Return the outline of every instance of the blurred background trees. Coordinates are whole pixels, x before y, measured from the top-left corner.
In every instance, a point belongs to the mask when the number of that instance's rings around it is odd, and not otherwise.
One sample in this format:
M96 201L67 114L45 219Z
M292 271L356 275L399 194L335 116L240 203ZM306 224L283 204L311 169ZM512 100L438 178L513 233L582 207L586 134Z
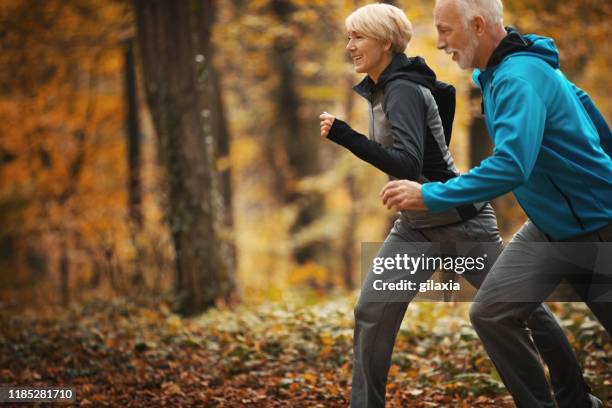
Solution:
M65 303L103 296L167 295L183 313L193 313L215 304L239 298L245 300L282 299L296 295L327 295L356 288L360 281L360 242L382 241L387 231L391 214L382 207L377 194L386 176L319 136L318 115L325 110L343 118L365 134L367 129L366 103L350 89L359 79L345 55L344 18L364 1L249 0L190 1L6 0L0 6L0 158L0 301L24 306ZM562 68L571 80L590 93L608 119L612 110L608 72L612 51L607 44L612 4L592 0L554 1L506 0L506 22L526 31L554 37L561 52ZM459 70L446 54L435 49L435 32L432 22L433 1L394 2L405 10L416 30L408 55L423 55L441 79L458 86L458 108L451 148L462 171L478 164L490 149L479 113L479 94L472 89L468 74ZM495 201L503 234L508 238L525 218L510 196Z
M213 111L213 102L221 103L214 95L211 78L212 62L211 30L214 19L214 1L187 2L139 0L135 2L137 32L146 96L158 141L158 149L165 174L164 182L168 193L166 205L167 219L172 236L175 255L175 284L179 311L188 314L201 311L213 305L218 297L228 297L233 289L233 272L228 267L234 263L222 249L223 241L219 229L225 220L224 213L226 203L221 202L221 191L213 163L216 156L214 152L222 125L213 127L214 115L220 115L219 107Z

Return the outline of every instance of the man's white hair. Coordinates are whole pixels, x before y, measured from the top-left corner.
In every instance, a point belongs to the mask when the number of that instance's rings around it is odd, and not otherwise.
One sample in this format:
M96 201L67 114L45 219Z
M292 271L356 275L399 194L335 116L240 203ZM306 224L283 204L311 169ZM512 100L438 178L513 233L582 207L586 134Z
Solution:
M488 25L503 25L503 5L501 0L457 0L457 2L462 11L463 22L466 26L475 16L482 16Z

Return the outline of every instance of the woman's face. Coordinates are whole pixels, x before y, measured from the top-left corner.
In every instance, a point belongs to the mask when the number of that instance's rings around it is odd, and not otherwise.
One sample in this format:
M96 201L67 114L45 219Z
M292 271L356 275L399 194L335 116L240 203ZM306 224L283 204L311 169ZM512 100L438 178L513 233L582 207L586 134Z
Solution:
M367 37L360 33L353 31L349 31L348 36L348 42L346 48L353 60L355 71L359 73L366 73L376 82L379 76L391 61L391 53L385 49L391 44L384 44L380 41L372 38Z

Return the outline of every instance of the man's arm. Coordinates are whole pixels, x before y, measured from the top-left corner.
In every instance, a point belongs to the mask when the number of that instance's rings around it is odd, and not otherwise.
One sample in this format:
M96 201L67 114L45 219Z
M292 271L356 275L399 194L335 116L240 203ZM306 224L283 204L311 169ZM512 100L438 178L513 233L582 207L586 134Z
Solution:
M393 146L389 147L384 146L355 131L346 123L336 118L334 121L327 137L331 140L345 147L361 159L373 165L384 172L398 179L418 179L422 170L424 152L425 126L425 104L423 96L415 85L400 82L390 87L385 97L385 109L390 126L393 140Z
M492 156L486 159L477 167L465 174L444 182L425 183L422 188L422 196L427 209L434 211L441 211L464 204L487 201L513 190L526 182L530 175L536 162L542 141L546 116L546 107L531 84L520 78L504 79L495 85L492 96L496 107L491 118L495 148Z

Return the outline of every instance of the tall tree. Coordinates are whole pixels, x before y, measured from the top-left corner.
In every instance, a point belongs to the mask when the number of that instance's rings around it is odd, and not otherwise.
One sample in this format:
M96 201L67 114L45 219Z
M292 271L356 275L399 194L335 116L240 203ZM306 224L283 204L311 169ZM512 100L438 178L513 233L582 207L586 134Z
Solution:
M213 64L215 48L209 45L211 40L207 40L205 53L209 62L208 68L209 80L207 84L209 88L202 91L210 96L211 116L211 129L214 140L213 166L217 173L218 186L220 193L221 205L217 207L219 213L217 218L220 243L220 255L223 259L231 279L235 279L235 274L237 262L237 253L234 235L234 226L230 154L230 134L226 116L221 87L221 74ZM196 9L199 15L198 20L207 22L199 25L200 37L210 39L212 35L212 30L215 19L216 10L211 2L211 7L200 7Z
M234 283L221 255L216 225L220 210L216 204L218 194L212 160L214 143L209 82L211 66L210 49L210 26L212 22L213 1L135 0L137 35L141 52L146 94L159 142L160 156L165 167L168 186L168 213L176 255L176 286L179 296L179 310L186 314L193 314L213 305L216 299L228 296L234 288Z
M126 115L127 174L128 210L130 222L129 228L136 255L134 260L135 268L132 281L137 288L144 282L144 276L142 268L142 248L138 237L143 227L142 200L141 159L141 135L138 109L137 86L134 58L134 40L130 37L125 43L124 64L124 79Z
M268 150L274 170L276 191L285 203L297 205L296 219L290 229L291 234L297 234L312 224L323 214L323 199L322 194L314 192L303 194L297 190L298 179L316 174L319 170L318 145L306 131L304 122L300 116L301 100L298 90L300 80L296 65L297 34L293 33L288 34L281 30L273 41L272 54L272 63L278 76L278 85L275 91L275 119L274 128L270 135L271 139L268 144ZM281 27L292 27L292 15L297 11L297 6L290 0L272 0L270 4L274 16ZM299 265L314 260L322 245L316 242L308 242L301 245L296 245L293 252L293 258ZM292 28L297 31L297 27Z
M130 39L126 41L124 69L125 69L125 78L124 82L126 103L126 132L128 168L128 210L130 218L135 227L140 229L143 223L142 206L142 184L140 175L141 163L141 134L139 122L137 91L134 58L133 41Z
M345 178L345 183L350 199L347 210L349 223L347 222L342 234L342 246L341 252L343 281L346 289L353 290L358 286L355 277L355 269L356 241L355 237L357 229L359 217L356 204L358 200L357 178L354 173L349 172ZM344 101L344 120L348 123L353 123L353 118L352 114L355 101L355 93L352 88L354 79L353 74L346 74L343 79L346 83Z

